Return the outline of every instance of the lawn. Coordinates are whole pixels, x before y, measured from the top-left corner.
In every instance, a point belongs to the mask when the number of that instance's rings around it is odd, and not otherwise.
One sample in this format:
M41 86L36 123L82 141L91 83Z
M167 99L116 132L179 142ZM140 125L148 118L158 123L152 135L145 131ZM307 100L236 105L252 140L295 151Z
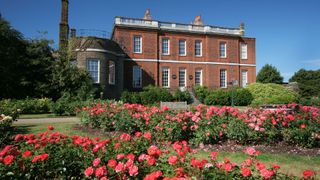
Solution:
M262 154L258 156L258 160L269 165L277 164L281 167L280 172L291 175L300 176L301 178L303 170L307 169L311 169L320 174L320 157L312 156L307 156L287 154L273 154L265 152L262 152ZM70 136L77 135L83 136L96 137L94 135L84 132L80 130L75 130L73 126L77 123L53 123L47 124L16 124L13 126L17 128L15 133L27 134L28 133L33 133L37 134L48 130L47 129L48 125L54 126L54 130ZM240 163L244 161L248 156L242 152L219 152L218 160L222 162L224 157L228 157L232 162ZM196 156L199 158L208 158L210 153L211 152L199 151ZM101 138L106 138L105 136Z
M19 115L19 119L32 119L47 118L56 118L67 117L71 117L69 116L60 116L52 113L49 113L45 114L23 114Z

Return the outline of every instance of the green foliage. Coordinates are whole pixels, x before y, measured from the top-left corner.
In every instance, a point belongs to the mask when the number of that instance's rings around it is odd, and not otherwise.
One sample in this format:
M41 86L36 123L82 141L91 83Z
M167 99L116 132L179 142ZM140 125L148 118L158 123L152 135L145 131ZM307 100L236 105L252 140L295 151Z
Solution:
M290 90L280 85L276 84L269 83L267 84L258 83L254 83L247 86L246 89L248 89L253 96L254 100L252 102L253 105L272 104L286 104L294 102L296 102L299 96L296 92Z
M264 83L272 83L281 84L283 82L283 78L280 74L280 73L275 66L273 66L270 64L266 64L266 65L262 67L262 68L259 72L256 79L257 79L257 82Z
M206 97L204 101L206 105L225 105L230 106L231 104L231 95L230 91L222 90L223 89L219 89L217 90L211 91L207 97Z
M194 87L194 89L195 95L200 102L204 103L204 101L206 97L209 93L209 91L207 87L203 86L198 86Z
M176 90L173 95L173 99L177 101L186 101L189 105L192 101L192 99L190 94L189 91L181 91L180 89L176 89Z
M234 98L234 105L239 106L245 106L250 105L253 99L253 96L248 89L244 88L237 88L234 92L233 96Z
M299 89L299 93L302 97L309 98L313 96L317 96L320 97L320 70L316 70L314 71L310 70L308 71L304 69L301 69L293 75L290 79L289 82L298 82Z
M312 97L310 98L300 98L299 100L299 104L310 106L320 106L320 97Z

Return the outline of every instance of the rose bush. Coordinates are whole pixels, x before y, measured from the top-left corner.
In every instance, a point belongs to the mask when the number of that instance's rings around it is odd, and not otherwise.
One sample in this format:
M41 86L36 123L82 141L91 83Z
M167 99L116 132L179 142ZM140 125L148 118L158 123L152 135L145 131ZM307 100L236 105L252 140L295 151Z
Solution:
M320 147L320 125L320 108L309 106L302 106L295 104L280 106L275 110L251 109L241 113L237 108L208 106L200 105L189 111L172 111L165 107L162 109L152 106L145 106L137 104L121 104L112 102L101 104L94 104L84 107L79 112L82 116L81 120L84 125L96 128L101 128L107 131L120 131L128 133L132 135L136 132L140 132L151 131L157 142L186 140L193 144L197 145L201 143L208 144L216 143L221 141L232 140L242 144L259 143L273 143L284 142L288 144L297 145L305 147Z
M6 146L0 150L0 179L83 179L87 178L92 179L160 179L268 179L272 178L277 179L300 179L297 177L285 175L278 172L279 166L275 165L269 167L255 159L260 154L255 149L249 148L245 151L249 156L242 164L235 164L226 158L222 161L217 161L218 152L212 152L209 158L201 159L195 157L196 150L191 149L187 141L177 141L173 143L168 143L164 145L157 145L153 144L155 141L150 132L140 133L136 133L136 135L124 134L108 139L91 138L78 136L68 137L58 132L45 132L38 134L16 135L12 144ZM315 172L311 170L305 170L303 174L304 178L316 178Z
M1 131L0 136L0 148L5 144L9 142L10 140L10 138L12 130L12 124L14 119L10 116L7 116L3 114L0 114L0 133Z

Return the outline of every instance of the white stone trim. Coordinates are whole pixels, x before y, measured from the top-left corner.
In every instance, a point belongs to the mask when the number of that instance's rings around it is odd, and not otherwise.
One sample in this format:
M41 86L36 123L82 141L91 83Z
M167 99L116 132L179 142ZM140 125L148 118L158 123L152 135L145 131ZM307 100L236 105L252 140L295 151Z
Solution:
M75 51L77 51L78 53L78 51L93 52L99 52L108 53L118 56L125 56L125 54L119 54L113 51L111 51L103 49L89 48L85 49L75 49Z
M172 63L189 64L202 64L207 65L205 64L212 65L222 65L239 66L245 66L256 67L256 65L254 64L249 64L235 63L231 63L215 62L197 61L189 61L171 60L166 60L148 59L137 59L133 58L131 59L126 59L124 60L129 61L146 62L153 62L168 63Z

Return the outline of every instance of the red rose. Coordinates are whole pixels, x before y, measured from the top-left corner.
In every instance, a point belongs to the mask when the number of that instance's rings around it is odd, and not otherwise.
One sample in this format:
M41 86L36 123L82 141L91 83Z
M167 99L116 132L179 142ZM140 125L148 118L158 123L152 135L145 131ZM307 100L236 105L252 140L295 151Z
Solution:
M100 167L96 169L95 172L95 176L98 178L103 176L104 174L104 168L102 167Z
M251 173L250 169L246 168L241 168L242 175L245 177L247 177L251 175Z
M129 175L132 176L136 176L138 173L138 167L137 166L133 166L129 168Z
M215 151L214 151L212 152L211 153L211 158L212 160L216 160L216 156L217 157L219 153Z
M119 163L118 164L115 168L115 170L118 174L118 172L123 172L121 171L125 170L125 166L124 163L121 162Z
M246 153L249 155L255 155L256 151L254 148L250 147L249 147L245 150L245 154Z
M149 140L151 140L152 135L151 134L150 132L145 132L143 136L145 136L143 137Z
M307 128L306 127L306 125L305 124L301 124L300 128L303 129Z
M141 137L142 135L142 133L140 132L136 132L135 135L137 137Z
M272 168L276 170L280 169L280 166L276 164L274 164L273 166L272 164Z
M101 160L100 158L96 158L95 160L94 158L93 165L95 167L96 167L100 164Z
M85 176L88 177L92 175L94 170L92 167L88 167L84 172Z
M6 165L8 165L12 164L13 160L14 160L14 156L10 155L8 155L3 159L3 163Z
M260 162L256 163L256 167L258 170L262 170L265 169L265 165L262 163L258 163Z
M117 166L117 161L112 159L108 161L108 166L114 168Z
M231 171L233 167L231 163L225 163L224 162L223 167L227 172Z
M31 154L32 156L32 152L30 151L25 151L22 155L22 157L26 158L30 156Z
M131 140L131 136L129 134L125 133L121 135L120 138L125 141L130 141Z
M120 160L124 158L125 156L125 154L118 154L117 156L117 160Z
M156 159L154 157L150 156L150 157L147 161L148 165L152 166L153 165L156 163Z
M133 162L135 158L135 155L133 154L129 154L128 153L127 158L132 160Z
M48 126L48 130L54 130L54 126L50 125Z
M266 179L270 179L274 174L274 171L265 169L263 169L260 171L260 175Z
M171 165L175 165L177 163L178 159L178 157L176 156L170 156L168 159L168 163Z
M314 174L315 173L311 170L305 170L303 173L304 178L308 178L313 176Z

